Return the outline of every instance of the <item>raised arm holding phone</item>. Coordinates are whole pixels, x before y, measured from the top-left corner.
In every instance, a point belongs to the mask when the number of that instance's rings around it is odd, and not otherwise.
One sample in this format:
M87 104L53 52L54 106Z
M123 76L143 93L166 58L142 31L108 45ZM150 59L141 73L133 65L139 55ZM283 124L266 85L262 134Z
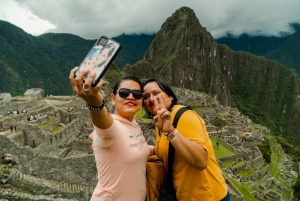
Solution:
M84 100L89 109L92 121L95 129L91 135L93 139L93 146L98 174L98 182L92 196L91 201L106 200L112 201L121 200L144 201L146 196L146 178L145 176L147 159L151 153L151 148L147 143L140 127L134 119L134 115L141 108L143 95L141 81L136 77L132 76L124 77L115 84L110 99L115 108L114 114L110 114L105 106L104 98L100 92L103 83L102 79L95 87L91 86L96 75L95 71L89 74L89 68L82 71L75 77L74 73L79 69L76 67L71 71L69 79L74 92Z

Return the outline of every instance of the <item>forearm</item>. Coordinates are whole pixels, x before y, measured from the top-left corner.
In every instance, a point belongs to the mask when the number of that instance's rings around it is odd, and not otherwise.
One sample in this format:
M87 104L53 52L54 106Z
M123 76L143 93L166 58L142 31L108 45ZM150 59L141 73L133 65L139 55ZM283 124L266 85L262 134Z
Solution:
M91 118L94 125L99 128L101 129L105 129L109 128L112 124L113 120L106 107L104 106L102 109L97 111L89 109ZM94 108L98 108L102 106L104 98L103 98L102 94L98 93L99 94L95 97L91 99L86 101L86 103Z
M200 170L204 170L206 168L207 164L207 159L208 155L206 150L200 145L195 142L189 140L177 131L178 132L176 136L170 141L174 147L176 151L186 162L186 163L195 168Z

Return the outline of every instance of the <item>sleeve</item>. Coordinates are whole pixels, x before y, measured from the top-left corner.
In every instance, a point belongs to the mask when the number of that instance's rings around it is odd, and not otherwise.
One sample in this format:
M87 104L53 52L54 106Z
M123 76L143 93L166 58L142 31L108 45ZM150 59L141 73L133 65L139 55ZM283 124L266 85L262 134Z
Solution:
M95 126L94 127L95 130L92 133L90 137L91 138L93 139L93 145L95 148L99 147L107 147L111 145L112 145L116 138L119 132L119 131L114 121L113 123L109 128L105 129L101 129Z
M199 144L205 149L207 150L207 146L205 142L205 135L208 135L206 131L204 122L201 118L195 111L190 110L185 112L184 112L180 118L177 126L177 130L185 137L190 140L195 142Z

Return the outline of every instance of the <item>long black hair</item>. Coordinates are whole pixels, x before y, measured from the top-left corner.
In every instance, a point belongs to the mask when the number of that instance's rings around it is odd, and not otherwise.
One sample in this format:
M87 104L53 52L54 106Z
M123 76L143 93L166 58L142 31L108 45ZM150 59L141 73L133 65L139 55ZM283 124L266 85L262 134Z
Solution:
M151 78L142 83L143 89L145 85L151 82L156 82L160 89L170 97L174 98L173 99L169 108L166 108L169 110L175 105L177 104L177 98L175 94L169 85L164 81L160 79L156 78ZM149 118L153 117L153 114L146 110L144 103L144 100L143 102L143 106L147 113L147 117L149 117Z

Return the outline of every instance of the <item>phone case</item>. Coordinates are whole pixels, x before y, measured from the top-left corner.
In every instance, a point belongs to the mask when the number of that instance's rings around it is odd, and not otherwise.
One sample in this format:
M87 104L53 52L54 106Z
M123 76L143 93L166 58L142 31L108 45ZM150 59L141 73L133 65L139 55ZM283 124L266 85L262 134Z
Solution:
M121 45L117 42L105 36L101 36L96 42L92 49L89 52L85 58L80 65L78 70L75 72L75 76L78 76L81 71L87 68L91 69L89 74L95 71L96 75L92 83L92 87L96 86L101 79L112 62L121 49ZM85 78L86 80L88 76L87 75L84 79L85 82Z

